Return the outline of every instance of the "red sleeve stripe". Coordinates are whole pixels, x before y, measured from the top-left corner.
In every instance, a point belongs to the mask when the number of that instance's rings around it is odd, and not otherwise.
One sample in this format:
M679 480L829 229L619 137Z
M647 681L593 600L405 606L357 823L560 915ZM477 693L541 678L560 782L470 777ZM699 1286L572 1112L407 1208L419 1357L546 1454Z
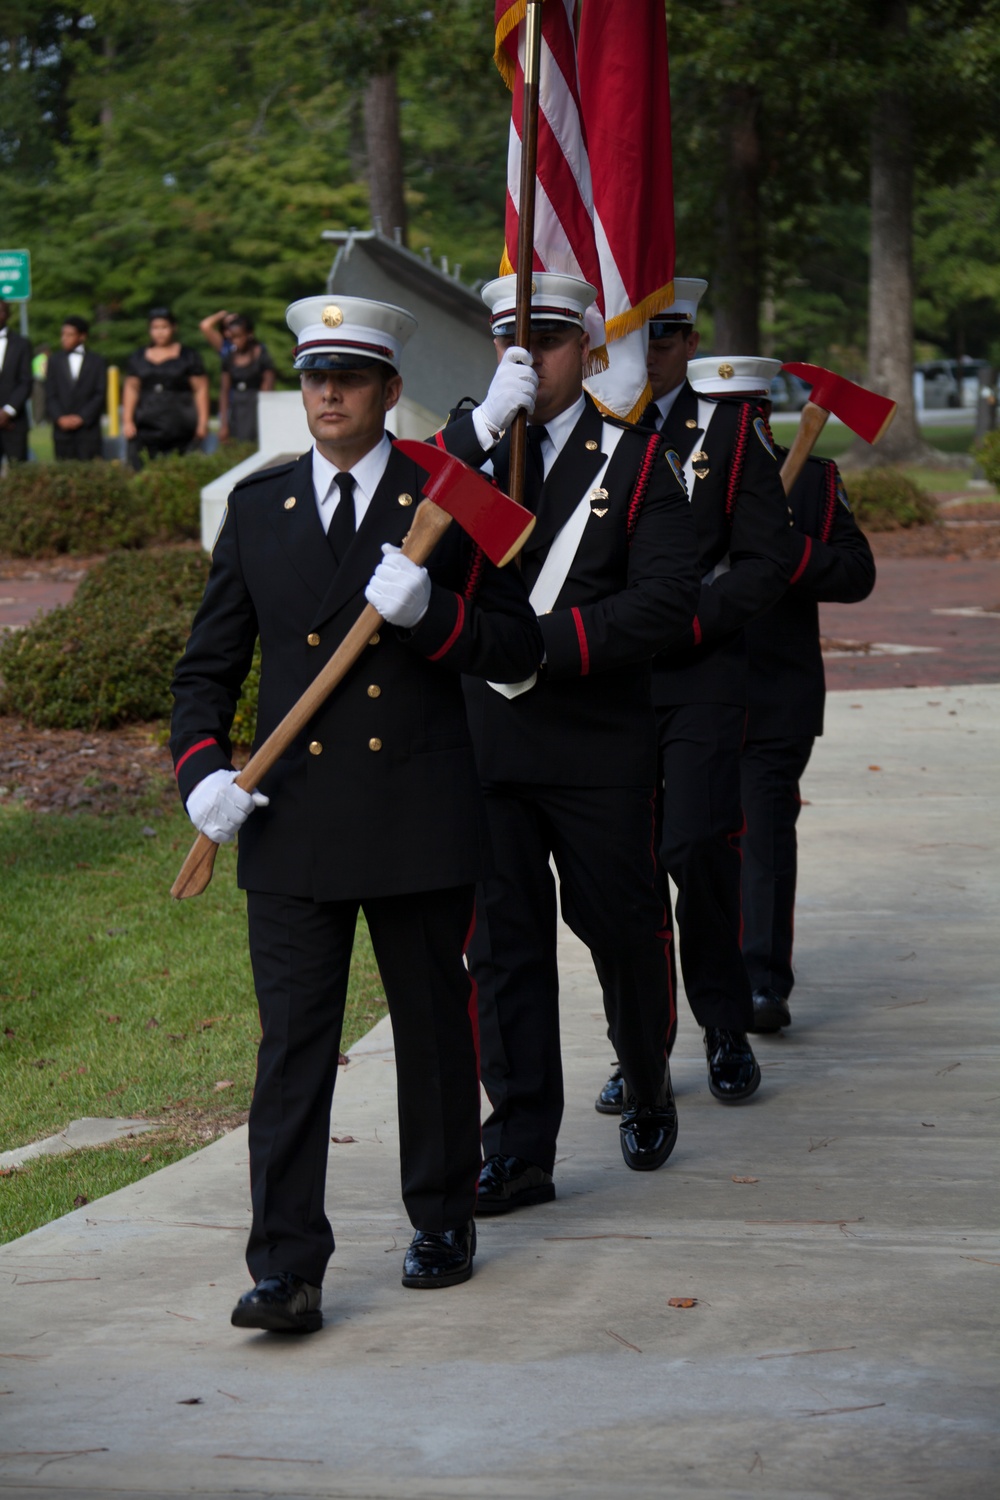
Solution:
M589 674L590 659L589 648L581 615L578 607L572 607L571 612L575 626L579 645L581 666L581 675L585 676Z
M430 662L438 661L451 649L461 632L464 624L465 616L465 603L461 595L455 595L458 607L456 622L450 635L441 647L427 658Z
M800 578L806 569L811 555L812 547L812 538L807 535L804 538L804 548L802 557L798 566L789 581L789 586L794 585Z
M696 614L692 622L692 629L694 637L694 642L695 646L700 645L702 640L702 630Z
M175 777L178 776L181 769L187 760L196 753L208 747L217 747L217 743L212 737L199 742L187 750L180 758L175 767Z

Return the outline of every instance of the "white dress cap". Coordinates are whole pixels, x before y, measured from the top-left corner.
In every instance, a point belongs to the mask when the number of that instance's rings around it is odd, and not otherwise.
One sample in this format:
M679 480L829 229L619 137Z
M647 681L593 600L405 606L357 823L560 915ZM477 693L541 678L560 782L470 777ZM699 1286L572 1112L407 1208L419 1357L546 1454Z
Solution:
M708 286L707 280L700 278L681 278L675 277L673 281L674 301L667 307L655 314L650 322L665 322L675 325L694 325L699 304Z
M714 355L690 360L687 367L687 377L694 390L701 395L757 396L769 399L771 382L782 368L782 363L779 359L740 355Z
M417 321L410 313L395 305L367 299L332 294L299 299L286 309L286 322L296 337L293 366L297 370L313 368L341 369L360 368L374 361L385 362L397 370L402 348L417 327Z
M531 316L532 326L553 322L573 325L583 329L586 312L597 296L597 288L580 278L555 272L534 272L532 279ZM513 336L516 319L516 275L511 274L491 281L481 289L481 296L491 313L491 327L494 335Z

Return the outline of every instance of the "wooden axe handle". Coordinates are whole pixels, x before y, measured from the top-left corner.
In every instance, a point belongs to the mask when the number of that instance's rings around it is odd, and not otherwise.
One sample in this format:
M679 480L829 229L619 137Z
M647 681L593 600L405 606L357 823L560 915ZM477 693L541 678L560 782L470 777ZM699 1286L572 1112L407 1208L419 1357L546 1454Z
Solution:
M251 793L291 744L363 653L372 635L385 622L373 606L367 605L315 679L250 759L236 779L236 785ZM417 508L411 528L402 546L402 553L420 566L425 562L451 523L449 512L425 498ZM174 899L200 895L211 881L218 845L204 834L199 833L171 889Z
M821 433L829 417L829 412L808 400L802 409L799 427L795 439L780 471L780 475L786 495L790 493Z

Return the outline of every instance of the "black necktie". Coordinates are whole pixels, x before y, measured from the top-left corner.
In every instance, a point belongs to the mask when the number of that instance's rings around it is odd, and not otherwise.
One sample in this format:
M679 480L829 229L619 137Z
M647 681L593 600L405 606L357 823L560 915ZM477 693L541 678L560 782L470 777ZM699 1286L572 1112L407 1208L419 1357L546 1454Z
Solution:
M651 400L644 410L640 418L638 425L643 428L655 431L659 430L660 418L660 411L655 401Z
M353 494L355 482L352 474L348 472L341 472L335 475L334 480L340 491L340 498L327 531L327 540L338 564L342 562L347 551L356 534L355 513Z
M547 436L547 429L541 425L528 425L527 432L524 496L524 505L535 513L538 509L545 477L541 443Z

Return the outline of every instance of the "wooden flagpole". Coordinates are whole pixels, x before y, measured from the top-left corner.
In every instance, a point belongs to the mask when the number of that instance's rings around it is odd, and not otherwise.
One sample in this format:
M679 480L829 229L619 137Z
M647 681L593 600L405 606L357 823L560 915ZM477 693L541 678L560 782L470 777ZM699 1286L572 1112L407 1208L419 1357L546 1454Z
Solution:
M536 185L540 62L543 0L527 0L525 25L524 86L521 137L521 161L518 224L515 342L521 347L530 349L531 303L534 245L535 194ZM509 482L511 498L523 504L526 449L527 412L522 408L515 417L511 427Z

